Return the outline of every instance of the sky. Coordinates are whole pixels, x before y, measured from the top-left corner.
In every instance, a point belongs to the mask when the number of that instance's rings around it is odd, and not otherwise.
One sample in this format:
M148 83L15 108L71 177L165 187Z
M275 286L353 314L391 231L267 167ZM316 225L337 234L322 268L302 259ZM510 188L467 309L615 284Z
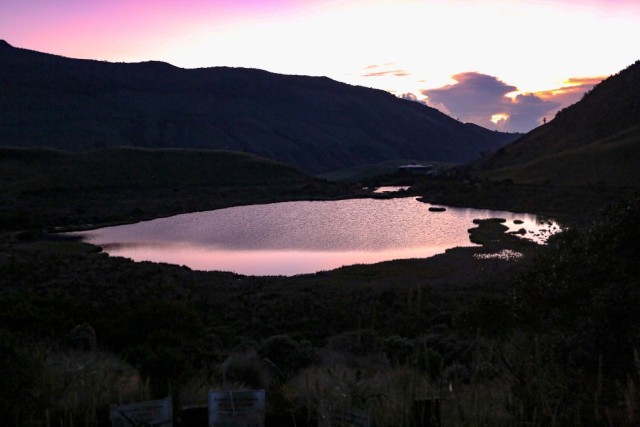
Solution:
M472 122L495 130L525 132L553 118L557 111L581 99L582 95L605 77L618 72L640 59L640 0L238 0L0 0L0 37L13 46L71 57L121 62L160 60L185 68L221 66L258 68L278 73L326 76L341 82L385 90L402 97L430 105L463 122Z

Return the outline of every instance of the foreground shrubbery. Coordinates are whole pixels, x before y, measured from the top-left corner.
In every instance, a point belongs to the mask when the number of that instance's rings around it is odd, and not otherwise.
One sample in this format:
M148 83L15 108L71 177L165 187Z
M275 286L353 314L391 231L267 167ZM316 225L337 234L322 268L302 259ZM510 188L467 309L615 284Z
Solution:
M415 425L415 401L438 402L446 425L513 425L521 422L542 425L583 425L637 422L640 321L639 258L640 208L637 200L612 210L592 227L565 232L530 265L518 260L524 272L505 267L510 261L475 261L469 266L500 274L479 276L467 283L447 269L445 259L388 263L294 278L245 277L227 273L200 273L172 266L132 262L95 253L91 247L73 242L42 241L5 243L0 252L0 374L0 410L8 425L108 425L108 405L171 395L177 405L205 404L208 389L263 388L267 390L267 420L273 425L316 425L324 410L356 408L372 415L375 425ZM455 260L474 258L463 249L446 255Z
M467 327L478 336L490 337L499 354L501 378L508 380L512 402L519 406L518 419L546 424L579 425L589 424L632 423L639 421L637 384L640 378L640 267L638 263L640 256L640 204L637 199L612 209L597 223L582 230L569 230L561 235L551 249L538 259L534 267L520 278L501 296L484 297L468 305L461 313L459 325Z

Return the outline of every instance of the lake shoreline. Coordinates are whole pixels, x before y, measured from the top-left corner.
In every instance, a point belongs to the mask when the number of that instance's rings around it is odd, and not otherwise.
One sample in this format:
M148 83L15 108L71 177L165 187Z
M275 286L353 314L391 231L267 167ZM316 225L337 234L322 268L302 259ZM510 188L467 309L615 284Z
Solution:
M89 222L100 224L102 219L131 221L203 208L235 206L269 200L344 198L355 193L342 190L314 190L314 194L283 195L286 191L256 197L255 191L230 193L220 198L194 198L182 205L174 204L185 193L171 191L154 200L131 194L124 205L145 207L144 211L129 217L123 209L113 210L119 191L106 191L110 198L97 200L93 210L87 210L74 217L63 217L69 206L53 205L53 216L36 226L6 230L0 248L0 301L4 323L15 343L10 349L18 354L44 355L40 365L49 374L60 367L51 356L74 357L85 366L99 353L118 361L127 370L115 369L113 363L103 368L108 375L131 371L126 383L140 386L147 397L166 396L167 389L147 390L143 378L166 379L166 370L143 356L161 357L162 362L177 362L178 369L168 380L182 381L180 390L172 389L187 405L195 402L190 386L207 378L207 387L226 387L230 378L247 386L268 389L268 413L279 415L290 411L297 395L284 396L284 383L289 391L293 380L317 371L319 381L336 381L346 373L359 390L370 390L365 382L378 378L386 385L400 367L414 377L458 381L448 373L472 372L475 349L481 349L485 338L478 340L477 329L488 322L491 334L509 333L511 296L541 254L553 253L554 245L541 246L505 232L497 221L482 222L473 228L476 241L485 241L483 246L454 248L430 258L408 259L353 266L297 276L246 276L225 272L200 272L179 266L109 257L95 246L59 238L55 227ZM274 342L282 343L286 351L269 357L279 367L287 367L288 354L306 361L304 365L293 365L287 379L279 381L261 363L258 354ZM77 329L93 331L93 350L77 349L70 338ZM438 205L443 205L444 184L429 182L430 190L421 195L418 188L408 191L413 196L435 197L442 191ZM37 383L33 388L49 398L60 400L67 395ZM492 386L492 379L465 376L473 387ZM504 259L492 256L506 249L524 254L520 259ZM38 200L38 208L46 213L52 199L47 195ZM76 394L94 399L103 388L97 387ZM129 390L118 388L118 399L135 401ZM451 199L465 200L463 190L446 195ZM455 392L464 393L465 382L452 382ZM505 384L495 389L503 396L511 396ZM115 402L99 396L100 409ZM488 345L507 346L511 341L497 339ZM72 192L59 200L71 203L76 193ZM467 198L479 200L483 190ZM76 371L61 373L75 379ZM404 346L417 352L402 353ZM504 197L512 195L511 190L501 193ZM487 198L482 204L498 202ZM414 354L425 359L409 359ZM51 410L67 411L59 406ZM154 365L162 368L149 372ZM41 351L34 352L34 342ZM494 362L480 358L479 362Z
M246 275L278 275L289 276L324 271L355 264L370 264L397 259L426 258L445 252L448 248L478 245L466 230L489 218L505 218L501 222L511 224L504 230L543 244L547 236L559 231L559 225L545 222L532 215L465 208L440 207L437 213L414 196L390 198L365 198L324 201L295 201L267 204L237 206L223 209L178 215L130 224L74 232L68 236L81 237L83 242L95 244L112 256L121 256L138 261L162 262L183 265L199 271L229 271Z

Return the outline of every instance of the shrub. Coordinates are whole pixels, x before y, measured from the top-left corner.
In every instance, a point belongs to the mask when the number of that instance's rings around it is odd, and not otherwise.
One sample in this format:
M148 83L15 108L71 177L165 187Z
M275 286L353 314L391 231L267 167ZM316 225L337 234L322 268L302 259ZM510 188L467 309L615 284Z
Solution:
M125 358L137 367L144 379L149 379L152 390L152 397L157 398L177 393L197 369L200 350L198 344L207 338L201 317L195 310L183 303L175 301L155 300L133 308L128 315L123 317L120 334Z
M270 367L262 360L254 350L248 350L246 351L236 352L230 355L222 364L222 370L223 382L225 386L232 384L242 387L257 389L265 389L269 386L272 376Z
M414 351L415 345L414 341L410 339L396 335L394 335L384 339L382 342L382 346L384 353L389 361L394 365L404 364L409 361Z
M20 343L19 339L6 329L0 329L0 419L9 423L18 425L24 422L28 424L30 420L43 415L44 411L46 396L43 395L42 382L44 371L44 355L40 352L27 348Z
M358 355L363 355L375 353L379 350L379 339L376 332L371 330L359 330L355 331L350 331L334 336L329 339L328 346L330 349L349 352Z
M286 335L275 335L264 340L259 346L257 352L260 357L268 359L277 369L279 374L285 379L289 377L301 369L316 361L318 357L309 341L297 341Z

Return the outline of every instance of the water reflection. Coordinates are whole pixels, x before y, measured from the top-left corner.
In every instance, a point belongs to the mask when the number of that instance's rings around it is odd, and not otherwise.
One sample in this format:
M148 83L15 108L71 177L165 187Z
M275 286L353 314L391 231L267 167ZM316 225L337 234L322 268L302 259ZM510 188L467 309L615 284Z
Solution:
M515 251L507 249L505 249L495 253L482 253L474 254L474 258L479 259L492 259L513 260L521 259L524 255L520 252Z
M526 235L532 235L540 228L536 216L497 211L456 208L447 208L446 212L429 212L429 204L419 202L414 198L398 198L385 200L364 199L318 202L293 202L247 206L181 215L133 224L106 228L80 233L85 241L101 246L108 254L127 257L137 261L145 260L185 265L198 270L220 270L252 275L290 275L315 272L360 263L373 263L386 260L433 256L455 246L471 246L467 230L474 227L473 219L497 217L506 218L511 231L522 229L535 231ZM546 223L542 227L550 228Z

